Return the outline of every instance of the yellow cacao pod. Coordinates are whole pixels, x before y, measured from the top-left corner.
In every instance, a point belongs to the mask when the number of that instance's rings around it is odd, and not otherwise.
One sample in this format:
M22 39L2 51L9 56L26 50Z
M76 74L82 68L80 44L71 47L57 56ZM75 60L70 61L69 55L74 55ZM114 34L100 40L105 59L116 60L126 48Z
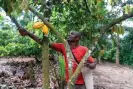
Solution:
M101 57L104 53L104 50L100 50L99 54Z
M115 32L115 27L113 26L111 30L112 33Z
M49 31L47 26L45 24L42 28L42 32L46 35L47 35Z
M43 27L44 23L43 25L43 22L37 22L33 24L33 28L35 29L39 29L39 28Z

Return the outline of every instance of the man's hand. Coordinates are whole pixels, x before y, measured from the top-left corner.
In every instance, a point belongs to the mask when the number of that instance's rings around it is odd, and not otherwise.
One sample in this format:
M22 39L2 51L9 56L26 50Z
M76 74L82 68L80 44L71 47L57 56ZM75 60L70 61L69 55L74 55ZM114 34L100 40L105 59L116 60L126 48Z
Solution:
M91 63L87 61L85 62L85 66L91 69L95 69L96 68L96 64L98 63L95 62Z
M21 36L25 36L29 34L28 33L25 29L21 28L18 28L19 32Z

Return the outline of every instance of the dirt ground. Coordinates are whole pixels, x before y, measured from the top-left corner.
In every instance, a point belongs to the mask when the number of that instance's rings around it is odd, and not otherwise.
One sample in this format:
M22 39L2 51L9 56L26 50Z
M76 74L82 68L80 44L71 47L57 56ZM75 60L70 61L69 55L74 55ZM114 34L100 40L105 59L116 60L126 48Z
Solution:
M122 66L120 65L118 66L114 64L110 63L105 63L101 64L98 64L96 69L93 72L94 77L94 81L95 89L133 89L133 69L128 67L129 66ZM11 82L13 81L18 84L18 83L22 82L22 84L20 85L26 86L30 83L28 79L24 80L21 80L20 77L16 77L18 76L22 76L23 77L24 72L21 67L24 66L24 68L26 68L24 64L19 64L19 66L17 67L13 67L15 68L17 72L16 73L14 77L12 71L12 70L11 66L10 66L6 64L5 63L13 61L22 62L24 61L27 62L31 60L34 60L34 58L23 58L19 57L21 58L9 58L11 59L4 58L0 58L0 74L3 71L9 75L8 77L4 78L6 80L3 80L9 83L13 83ZM41 86L42 82L41 84L42 81L40 77L41 76L40 74L41 70L40 68L42 67L37 67L38 69L34 70L38 72L36 73L37 79L37 83L38 85L36 86ZM0 75L0 85L1 83L2 78ZM37 73L39 72L39 77ZM24 83L28 82L27 83L27 84Z
M100 65L97 65L97 67L94 71L94 84L97 86L101 86L105 88L106 89L133 89L133 69L128 67L129 66L122 66L120 65L118 66L114 64L108 63L104 63Z

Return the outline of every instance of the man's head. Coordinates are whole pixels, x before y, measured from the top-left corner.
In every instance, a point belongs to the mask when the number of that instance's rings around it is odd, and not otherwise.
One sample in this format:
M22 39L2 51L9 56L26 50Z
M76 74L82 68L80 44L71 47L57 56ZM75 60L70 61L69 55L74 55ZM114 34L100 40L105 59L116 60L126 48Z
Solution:
M68 42L79 42L79 41L81 37L81 33L79 32L74 31L70 32L70 33L67 39Z

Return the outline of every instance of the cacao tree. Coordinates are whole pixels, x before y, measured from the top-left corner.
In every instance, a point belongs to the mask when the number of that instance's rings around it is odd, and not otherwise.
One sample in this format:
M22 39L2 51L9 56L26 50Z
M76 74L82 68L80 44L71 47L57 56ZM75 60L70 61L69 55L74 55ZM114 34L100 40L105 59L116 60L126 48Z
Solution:
M55 33L64 44L67 44L63 37L58 33L60 32L64 32L63 36L66 36L70 31L75 30L81 31L81 32L84 36L83 38L87 39L85 43L89 42L90 43L86 45L90 47L90 48L96 45L99 45L101 51L102 49L102 43L100 42L103 37L110 35L107 33L114 34L111 30L113 26L118 25L123 21L129 18L133 17L132 7L130 7L131 1L129 0L125 2L122 2L122 0L71 0L23 0L0 0L0 5L15 24L21 36L28 36L31 38L40 45L42 46L42 50L43 78L43 87L44 89L48 89L50 88L49 77L49 57L48 55L49 51L48 43L49 45L49 40L47 35L42 33L42 37L39 37L32 33L21 25L19 23L16 18L17 18L17 16L24 12L26 13L31 12L40 20L51 30L52 30L50 34ZM74 80L77 78L73 75L78 75L79 72L75 72L70 79L72 82L68 82L69 89L73 89L73 85L75 81ZM109 4L112 10L108 10L107 7ZM82 66L78 66L77 70L81 70ZM70 50L65 50L68 52L71 54ZM83 61L82 63L78 65L83 65ZM117 46L118 44L120 42L117 42ZM119 6L118 10L117 6ZM80 43L83 44L83 42ZM118 11L113 11L116 10ZM119 35L118 33L117 36Z

